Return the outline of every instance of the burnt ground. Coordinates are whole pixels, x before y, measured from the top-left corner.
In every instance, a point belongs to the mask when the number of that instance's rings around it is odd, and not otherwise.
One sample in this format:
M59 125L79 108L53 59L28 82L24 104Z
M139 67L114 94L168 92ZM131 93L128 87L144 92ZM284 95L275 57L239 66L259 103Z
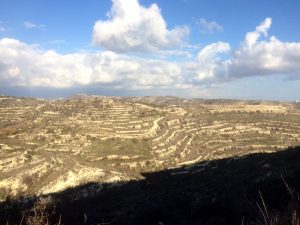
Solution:
M269 216L278 214L285 215L289 210L291 196L288 191L286 184L293 188L296 193L300 193L300 146L273 153L263 153L253 154L238 158L229 158L199 163L175 169L167 169L162 171L142 174L145 179L126 183L108 184L103 184L103 190L96 194L91 192L89 196L74 201L74 196L86 190L92 190L96 184L91 183L51 195L52 201L55 206L55 213L49 219L56 222L61 215L64 225L90 224L151 225L182 225L186 224L193 225L199 224L214 225L225 225L258 224L258 221L263 219L257 205L262 205L260 194L261 194L268 209ZM0 205L0 224L19 224L22 217L22 212L30 213L30 208L34 200L25 203L23 198L15 200L8 200Z

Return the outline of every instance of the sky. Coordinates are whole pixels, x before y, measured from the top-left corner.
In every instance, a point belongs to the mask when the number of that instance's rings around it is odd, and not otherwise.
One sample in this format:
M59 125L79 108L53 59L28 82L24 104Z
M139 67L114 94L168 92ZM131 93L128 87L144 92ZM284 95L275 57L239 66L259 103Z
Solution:
M148 95L171 95L190 98L254 99L300 101L300 31L299 27L300 15L300 0L294 0L131 0L0 0L0 94L49 98L65 97L78 93L98 95L137 96Z

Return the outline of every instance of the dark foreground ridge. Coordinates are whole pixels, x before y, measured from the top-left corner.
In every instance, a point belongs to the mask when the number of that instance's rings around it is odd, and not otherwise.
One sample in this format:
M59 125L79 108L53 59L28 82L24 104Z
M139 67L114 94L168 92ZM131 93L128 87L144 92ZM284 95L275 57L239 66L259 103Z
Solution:
M96 194L92 193L93 187L100 184L91 183L51 195L51 204L55 205L55 214L50 217L50 224L58 221L60 216L64 225L90 224L159 225L176 225L193 224L221 225L262 224L263 218L257 204L262 205L260 193L267 208L269 218L280 213L279 217L288 215L290 208L291 196L286 185L293 188L296 193L300 193L300 146L289 148L285 150L267 154L267 153L252 154L247 156L203 162L179 168L144 174L145 179L126 183L103 184L103 190ZM22 217L22 212L29 214L34 200L26 201L19 199L14 201L8 200L0 206L0 224L20 224ZM83 191L90 190L89 197L74 200L75 195ZM285 222L279 224L293 224Z

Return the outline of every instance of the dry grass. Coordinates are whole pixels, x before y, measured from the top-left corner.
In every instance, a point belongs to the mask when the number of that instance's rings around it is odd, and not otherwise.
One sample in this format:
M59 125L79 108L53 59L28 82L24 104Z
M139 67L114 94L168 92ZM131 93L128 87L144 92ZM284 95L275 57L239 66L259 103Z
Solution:
M266 203L261 193L259 192L261 202L257 204L259 211L260 211L261 219L257 221L256 225L300 225L300 198L298 193L296 193L294 189L288 185L288 184L282 176L282 178L284 183L286 187L288 193L290 197L289 203L287 209L283 212L271 212L268 208Z
M34 204L29 213L24 213L21 221L19 225L62 225L61 217L60 217L58 222L52 223L54 222L50 222L50 217L54 215L55 211L55 208L54 208L49 212L48 208L49 208L48 204L50 203L42 199L38 199Z

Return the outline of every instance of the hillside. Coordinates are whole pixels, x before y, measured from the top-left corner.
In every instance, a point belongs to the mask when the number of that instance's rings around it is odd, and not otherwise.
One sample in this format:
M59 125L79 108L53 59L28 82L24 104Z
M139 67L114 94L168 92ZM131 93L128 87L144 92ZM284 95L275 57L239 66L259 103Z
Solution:
M298 158L297 150L287 153L288 146L300 146L300 108L298 103L257 101L183 99L174 97L112 97L79 95L66 99L51 100L11 97L0 97L0 201L15 199L23 203L33 201L32 196L62 195L69 199L56 207L63 212L69 211L62 207L71 207L66 202L75 201L75 204L86 204L86 211L90 210L88 205L93 205L99 200L104 208L112 206L112 211L104 212L105 218L113 219L118 206L107 203L110 201L125 205L129 203L113 197L115 191L117 196L123 196L128 189L132 206L144 210L138 201L145 201L147 211L152 200L145 200L144 188L151 191L148 197L156 199L167 198L157 205L173 208L169 200L178 197L182 191L191 193L177 200L186 202L181 204L191 204L190 198L198 198L194 192L194 182L205 180L204 184L195 185L202 190L200 193L208 196L209 201L215 201L212 193L217 193L234 186L237 181L236 192L242 191L241 183L245 184L256 181L260 184L263 177L273 177L275 171L277 184L282 181L280 177L282 162L278 159L292 154ZM273 155L276 159L274 168L265 171L266 160L273 160ZM297 173L298 164L294 162L293 167L287 174ZM258 186L249 186L252 195L257 195ZM89 216L94 219L87 224L94 224L99 217ZM288 165L293 158L286 157L284 163ZM67 189L73 193L69 196L65 194ZM125 218L120 209L120 218ZM73 221L65 224L77 224ZM165 224L177 224L173 221ZM101 196L108 196L105 201ZM242 200L242 196L234 197ZM138 215L146 213L138 211ZM70 220L66 213L66 220ZM134 217L137 215L134 209ZM291 178L293 184L295 179Z

